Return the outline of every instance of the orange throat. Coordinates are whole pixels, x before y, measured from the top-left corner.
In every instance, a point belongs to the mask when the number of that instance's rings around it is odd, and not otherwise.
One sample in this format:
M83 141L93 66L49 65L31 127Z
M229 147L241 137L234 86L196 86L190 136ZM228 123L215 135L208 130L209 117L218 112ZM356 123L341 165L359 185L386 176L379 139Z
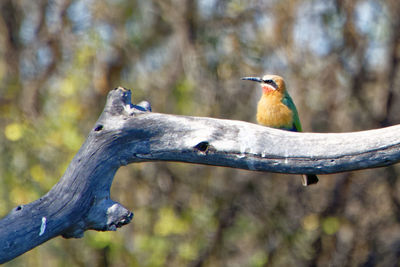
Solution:
M264 85L261 85L263 93L264 94L269 94L277 90L271 86L267 84L262 84Z

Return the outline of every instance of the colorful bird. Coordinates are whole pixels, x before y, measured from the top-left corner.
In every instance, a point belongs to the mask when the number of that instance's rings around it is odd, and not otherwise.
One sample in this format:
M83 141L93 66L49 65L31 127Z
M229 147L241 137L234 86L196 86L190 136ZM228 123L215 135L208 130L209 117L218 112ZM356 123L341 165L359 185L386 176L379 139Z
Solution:
M282 77L275 75L266 75L261 78L259 77L245 77L241 80L248 80L260 83L263 93L258 103L256 119L259 124L275 128L292 131L302 131L302 129L296 107L292 99L286 89L285 83ZM319 178L313 174L308 174L306 175L302 175L302 184L305 186L317 183Z

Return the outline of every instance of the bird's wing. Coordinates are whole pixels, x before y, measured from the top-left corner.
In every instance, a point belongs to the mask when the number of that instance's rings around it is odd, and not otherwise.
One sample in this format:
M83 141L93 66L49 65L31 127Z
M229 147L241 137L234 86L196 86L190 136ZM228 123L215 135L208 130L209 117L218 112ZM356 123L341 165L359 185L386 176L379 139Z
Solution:
M286 91L285 94L285 95L283 99L282 98L282 103L286 105L292 112L293 120L293 130L300 132L302 131L302 129L298 114L296 107L293 101L290 96Z

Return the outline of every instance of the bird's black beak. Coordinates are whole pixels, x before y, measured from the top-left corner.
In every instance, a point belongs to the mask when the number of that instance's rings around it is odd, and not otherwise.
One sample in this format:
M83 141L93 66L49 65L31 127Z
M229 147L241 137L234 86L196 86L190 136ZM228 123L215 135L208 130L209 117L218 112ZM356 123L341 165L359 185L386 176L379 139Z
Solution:
M253 81L261 83L262 81L262 79L258 77L244 77L240 79L242 80L246 80Z

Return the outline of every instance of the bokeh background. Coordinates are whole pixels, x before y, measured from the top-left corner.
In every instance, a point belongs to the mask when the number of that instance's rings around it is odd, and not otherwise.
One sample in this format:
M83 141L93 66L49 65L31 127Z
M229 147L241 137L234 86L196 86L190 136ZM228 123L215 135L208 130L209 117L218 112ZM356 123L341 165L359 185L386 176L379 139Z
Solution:
M0 0L0 218L15 206L33 201L48 191L60 178L102 111L108 91L120 85L133 90L133 102L150 101L154 112L211 117L255 122L255 106L261 93L255 84L241 81L239 77L272 73L282 75L297 106L305 132L342 132L366 130L400 123L400 1L396 0L222 0L118 0L114 1L74 0ZM256 172L179 163L136 163L122 168L116 174L112 188L112 198L135 212L134 221L115 232L86 232L84 238L68 240L58 237L9 262L5 266L374 266L392 266L400 263L400 203L399 166L330 175L321 175L319 185L302 188L299 176Z

